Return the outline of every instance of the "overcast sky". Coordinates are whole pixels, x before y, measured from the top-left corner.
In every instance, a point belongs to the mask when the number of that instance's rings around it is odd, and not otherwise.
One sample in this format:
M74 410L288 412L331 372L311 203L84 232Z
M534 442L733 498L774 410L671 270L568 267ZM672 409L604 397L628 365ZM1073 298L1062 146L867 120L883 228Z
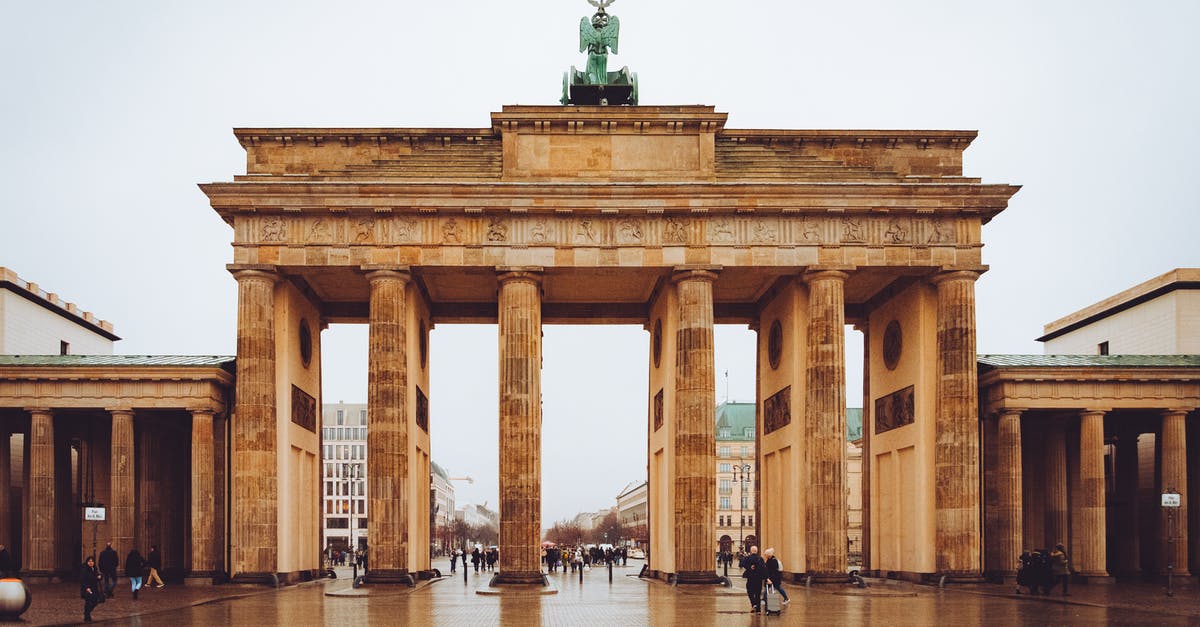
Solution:
M484 127L503 104L555 104L566 67L586 64L577 47L577 21L594 10L582 0L416 2L74 2L0 1L0 182L0 264L116 324L119 354L234 354L237 286L223 266L232 259L230 232L195 184L228 180L245 169L245 155L230 131L235 126ZM982 353L1039 353L1041 325L1172 268L1200 265L1198 97L1200 2L1012 2L744 2L619 0L609 10L621 18L620 54L610 57L610 69L626 65L639 74L641 104L709 104L729 114L728 128L897 129L975 129L980 135L965 154L965 175L1024 186L1006 210L984 228L984 259L992 268L978 283L978 347ZM638 326L545 328L543 523L608 506L625 483L645 477L647 333ZM496 506L496 327L440 325L431 333L433 459L475 484L459 483L459 499ZM323 334L325 401L366 401L366 328L336 325ZM753 336L742 327L721 327L717 347L718 396L741 400L753 400ZM859 337L852 336L848 396L861 405Z

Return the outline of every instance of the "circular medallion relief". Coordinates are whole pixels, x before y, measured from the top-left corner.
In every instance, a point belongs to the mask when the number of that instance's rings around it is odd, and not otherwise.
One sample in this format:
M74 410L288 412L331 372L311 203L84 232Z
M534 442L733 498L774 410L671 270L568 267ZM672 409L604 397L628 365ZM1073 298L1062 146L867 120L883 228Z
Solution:
M652 344L652 354L654 367L656 368L660 367L662 350L662 322L659 318L655 323L653 331Z
M781 361L783 346L782 328L779 320L775 320L771 325L768 336L768 357L769 363L772 369L778 369Z
M309 324L306 319L301 319L299 327L299 348L302 365L307 369L311 363L313 346L312 343L312 336Z
M427 365L427 350L428 348L427 329L425 321L421 320L419 324L419 332L418 337L420 365L423 370Z
M902 334L900 325L897 320L892 320L887 324L883 337L883 346L882 348L884 363L888 370L893 370L897 367L902 351Z

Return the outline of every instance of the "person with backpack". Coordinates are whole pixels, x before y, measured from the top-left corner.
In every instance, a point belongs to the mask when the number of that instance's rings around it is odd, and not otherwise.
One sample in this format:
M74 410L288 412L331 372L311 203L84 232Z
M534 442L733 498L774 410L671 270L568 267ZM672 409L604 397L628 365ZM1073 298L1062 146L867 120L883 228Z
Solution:
M775 556L775 552L773 548L769 548L762 554L766 557L765 564L765 577L769 581L776 591L783 599L782 604L786 605L790 603L789 597L782 587L782 564Z

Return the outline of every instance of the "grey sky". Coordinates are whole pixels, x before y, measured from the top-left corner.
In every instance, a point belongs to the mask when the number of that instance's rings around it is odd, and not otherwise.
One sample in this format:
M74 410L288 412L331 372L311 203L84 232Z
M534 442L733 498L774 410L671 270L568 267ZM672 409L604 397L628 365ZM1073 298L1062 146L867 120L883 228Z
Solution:
M566 67L586 62L577 51L577 23L593 9L582 0L407 2L69 2L8 0L0 4L0 113L6 132L1 143L0 264L115 323L121 353L234 354L236 286L223 267L231 258L231 231L208 206L196 183L228 180L244 170L244 153L230 132L233 126L483 126L503 104L554 104ZM643 104L711 104L730 115L729 128L890 128L979 129L980 136L966 153L966 175L1024 186L1008 209L984 228L984 260L993 267L977 284L980 352L1038 352L1042 324L1176 266L1198 266L1198 99L1200 2L734 2L620 0L610 8L622 21L620 52L609 63L638 71ZM622 485L645 474L646 332L634 327L548 327L545 345L544 523L609 504ZM433 333L431 404L434 460L478 482L458 487L465 500L496 504L496 328L441 325ZM325 333L325 400L365 400L365 327L335 327ZM720 328L716 372L729 371L731 397L753 399L753 344L745 329ZM856 353L851 358L850 399L861 397Z

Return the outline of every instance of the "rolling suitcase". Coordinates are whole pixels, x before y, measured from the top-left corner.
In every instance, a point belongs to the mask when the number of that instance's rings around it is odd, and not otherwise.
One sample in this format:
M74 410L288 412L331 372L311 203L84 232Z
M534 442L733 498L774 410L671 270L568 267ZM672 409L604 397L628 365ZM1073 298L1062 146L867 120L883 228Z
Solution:
M779 615L781 612L781 605L780 596L771 584L769 583L764 583L763 604L765 614L770 615Z

